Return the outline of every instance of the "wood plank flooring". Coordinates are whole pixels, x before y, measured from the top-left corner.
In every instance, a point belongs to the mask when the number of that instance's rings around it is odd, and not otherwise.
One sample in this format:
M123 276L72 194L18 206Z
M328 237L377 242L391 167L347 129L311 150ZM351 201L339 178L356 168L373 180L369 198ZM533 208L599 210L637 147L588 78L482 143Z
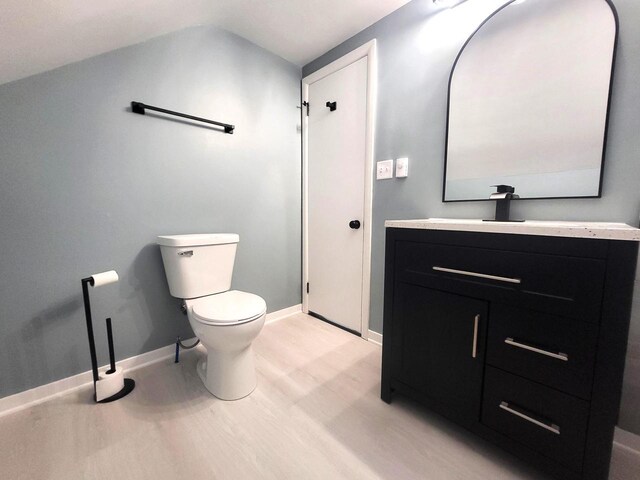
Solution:
M514 480L547 478L522 462L405 399L398 398L389 406L379 399L381 348L314 318L301 314L267 325L254 344L258 374L258 387L250 397L234 402L222 402L207 392L194 371L199 349L183 354L179 365L169 360L132 372L138 386L129 397L110 404L96 405L90 401L92 391L88 388L0 419L0 477L4 479L117 479L324 479L424 479L428 480L469 479ZM611 479L637 478L622 461L618 470L614 462Z

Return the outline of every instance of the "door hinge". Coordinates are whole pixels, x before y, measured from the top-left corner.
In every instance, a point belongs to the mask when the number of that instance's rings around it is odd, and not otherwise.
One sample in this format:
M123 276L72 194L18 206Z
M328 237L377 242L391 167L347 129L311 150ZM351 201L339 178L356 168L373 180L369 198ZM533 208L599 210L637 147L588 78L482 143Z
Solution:
M302 105L306 107L306 115L309 116L309 112L310 106L309 102L303 100Z
M310 290L309 286L309 282L307 282L306 286L306 290L307 294L309 294L309 290Z

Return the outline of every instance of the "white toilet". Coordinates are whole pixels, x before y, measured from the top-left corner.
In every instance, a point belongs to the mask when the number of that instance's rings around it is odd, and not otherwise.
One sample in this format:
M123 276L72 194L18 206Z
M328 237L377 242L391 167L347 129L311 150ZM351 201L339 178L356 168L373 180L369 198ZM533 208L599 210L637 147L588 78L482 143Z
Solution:
M230 290L237 244L240 237L236 234L195 234L189 235L158 236L158 238L171 296L184 299L190 324L195 333L207 350L207 358L198 362L197 371L205 386L213 395L224 400L235 400L249 395L256 387L256 376L251 344L263 327L266 314L266 303L260 296L236 290Z

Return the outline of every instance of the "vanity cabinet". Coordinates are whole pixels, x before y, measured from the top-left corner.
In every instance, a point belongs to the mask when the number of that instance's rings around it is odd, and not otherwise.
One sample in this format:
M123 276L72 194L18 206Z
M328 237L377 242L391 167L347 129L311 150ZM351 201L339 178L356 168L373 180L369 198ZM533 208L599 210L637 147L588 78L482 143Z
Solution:
M606 479L619 407L638 245L636 241L471 231L436 230L427 228L387 228L386 241L382 384L381 398L389 403L396 394L406 395L562 479Z
M399 283L397 291L397 327L391 340L395 344L393 350L399 352L394 358L393 370L398 379L422 394L432 402L446 407L462 418L471 419L476 418L480 405L484 365L482 359L484 355L484 328L488 302L406 283Z

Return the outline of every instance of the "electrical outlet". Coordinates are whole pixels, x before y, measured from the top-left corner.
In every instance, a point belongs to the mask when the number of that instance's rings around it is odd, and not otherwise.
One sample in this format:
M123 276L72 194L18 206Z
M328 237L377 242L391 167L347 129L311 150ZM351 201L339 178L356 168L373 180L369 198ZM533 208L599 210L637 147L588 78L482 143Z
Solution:
M385 179L389 179L393 178L393 159L389 160L379 161L377 163L376 179L379 180Z

